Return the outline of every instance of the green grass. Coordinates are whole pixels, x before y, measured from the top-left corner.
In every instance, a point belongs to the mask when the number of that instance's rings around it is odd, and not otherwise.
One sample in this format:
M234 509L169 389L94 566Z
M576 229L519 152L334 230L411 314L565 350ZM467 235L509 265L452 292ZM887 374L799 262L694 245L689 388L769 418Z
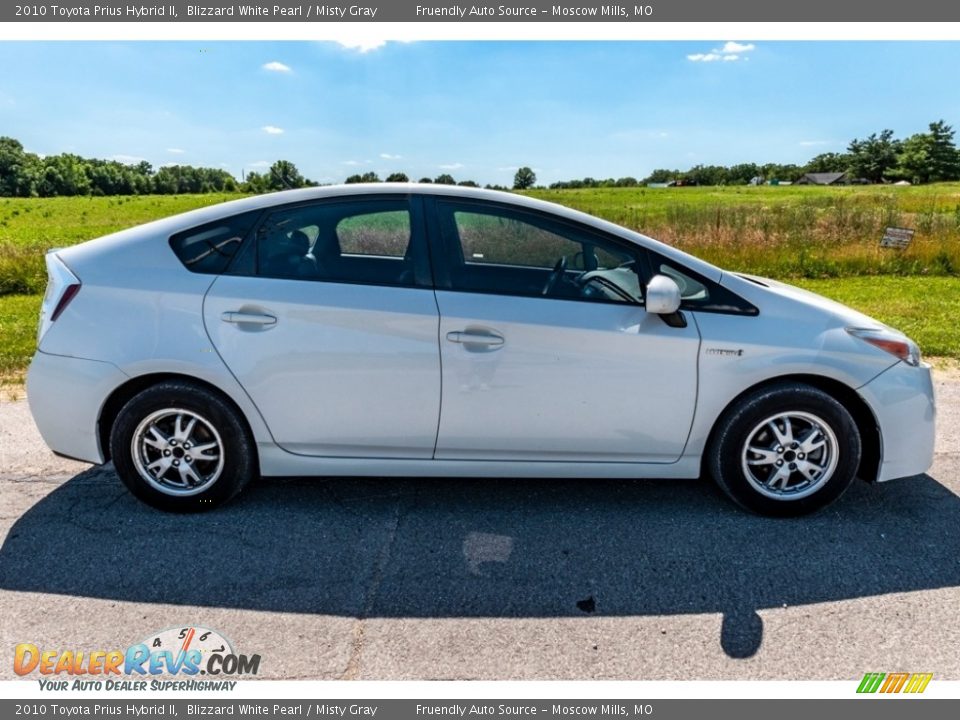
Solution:
M835 300L858 310L902 331L916 341L925 355L960 359L960 298L960 277L852 277L846 278L818 280L802 279L789 282Z
M205 194L201 195L106 197L0 198L0 295L37 293L43 291L46 279L43 256L50 248L68 246L150 221L241 196L225 194Z
M671 209L681 205L692 210L712 210L736 207L756 210L803 206L823 210L841 205L843 209L880 209L889 213L889 220L897 220L899 214L916 215L935 213L954 213L960 205L960 183L939 183L927 185L900 187L887 185L832 187L794 185L790 186L735 186L667 188L608 188L556 190L542 189L527 191L523 194L570 206L624 224L639 221L643 224L657 224L671 217Z
M35 350L41 295L13 295L0 298L0 385L7 381L19 382L23 373Z

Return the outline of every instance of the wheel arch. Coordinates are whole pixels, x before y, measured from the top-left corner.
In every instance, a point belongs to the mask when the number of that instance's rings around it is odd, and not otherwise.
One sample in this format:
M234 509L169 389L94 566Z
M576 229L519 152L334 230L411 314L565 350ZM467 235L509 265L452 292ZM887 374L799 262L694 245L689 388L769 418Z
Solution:
M788 374L765 379L745 389L730 401L717 416L711 428L701 460L701 476L706 473L706 462L722 420L747 396L765 388L787 382L805 383L830 395L843 405L853 418L860 434L862 450L860 462L856 473L857 477L873 483L877 478L882 457L882 440L879 424L872 410L863 398L851 387L835 379L820 375L810 374Z
M212 383L190 375L168 372L160 373L150 373L133 377L117 387L110 394L101 408L97 424L97 436L104 462L110 461L110 433L120 411L127 402L143 390L166 381L180 381L195 385L215 394L223 400L234 410L249 436L255 456L255 466L259 466L259 454L254 432L249 419L241 407L226 391Z

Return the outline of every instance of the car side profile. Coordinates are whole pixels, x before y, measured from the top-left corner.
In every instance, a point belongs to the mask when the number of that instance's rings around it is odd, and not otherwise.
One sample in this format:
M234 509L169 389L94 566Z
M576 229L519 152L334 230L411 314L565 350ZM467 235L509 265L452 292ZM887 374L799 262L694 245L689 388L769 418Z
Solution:
M94 463L113 461L120 478L137 498L166 511L200 511L224 503L256 476L413 476L587 478L713 478L734 501L755 512L786 517L814 511L840 496L856 476L875 482L923 473L932 463L935 413L931 373L913 342L897 331L835 302L778 282L728 272L640 234L565 207L508 193L436 185L372 184L288 191L237 200L171 217L47 254L48 286L41 313L38 347L28 374L28 400L40 432L55 453Z

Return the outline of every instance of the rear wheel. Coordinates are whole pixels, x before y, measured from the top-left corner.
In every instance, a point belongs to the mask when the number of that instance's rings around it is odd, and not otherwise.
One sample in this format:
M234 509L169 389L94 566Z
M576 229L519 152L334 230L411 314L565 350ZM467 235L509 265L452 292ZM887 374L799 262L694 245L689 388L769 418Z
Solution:
M783 383L764 388L746 397L724 415L718 423L707 457L710 473L721 488L738 504L757 513L774 516L797 516L820 509L839 497L851 483L860 464L861 440L855 421L843 405L822 390L802 383Z
M151 387L134 396L120 411L113 426L110 439L111 453L119 477L133 494L154 507L167 511L188 512L211 509L231 499L255 474L254 446L248 430L236 410L218 395L203 387L180 381L167 381Z

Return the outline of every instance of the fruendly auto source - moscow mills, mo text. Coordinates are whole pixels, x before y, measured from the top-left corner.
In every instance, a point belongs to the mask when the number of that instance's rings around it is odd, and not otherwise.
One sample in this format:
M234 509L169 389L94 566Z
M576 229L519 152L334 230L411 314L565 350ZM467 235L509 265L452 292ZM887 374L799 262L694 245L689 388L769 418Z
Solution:
M416 17L431 18L440 17L458 19L474 17L541 17L588 18L597 17L620 18L651 17L654 11L653 5L610 5L588 6L538 5L470 5L428 6L416 5Z

